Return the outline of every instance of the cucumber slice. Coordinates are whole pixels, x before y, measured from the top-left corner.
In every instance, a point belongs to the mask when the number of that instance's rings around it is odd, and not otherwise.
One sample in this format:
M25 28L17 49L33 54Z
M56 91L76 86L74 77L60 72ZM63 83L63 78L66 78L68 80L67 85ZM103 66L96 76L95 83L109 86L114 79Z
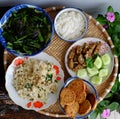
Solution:
M108 74L108 69L101 69L99 72L99 77L106 77Z
M87 67L87 70L90 77L95 75L98 74L98 69L95 67L91 68Z
M77 72L77 76L82 77L80 78L84 78L87 77L87 73L86 69L79 69Z
M102 83L102 78L96 75L97 76L93 76L90 81L92 82L90 83L97 84L98 85Z
M102 60L98 55L94 62L94 64L98 70L99 69L102 67Z
M102 55L101 58L103 62L104 65L109 65L111 63L111 59L110 55L106 53L107 54Z

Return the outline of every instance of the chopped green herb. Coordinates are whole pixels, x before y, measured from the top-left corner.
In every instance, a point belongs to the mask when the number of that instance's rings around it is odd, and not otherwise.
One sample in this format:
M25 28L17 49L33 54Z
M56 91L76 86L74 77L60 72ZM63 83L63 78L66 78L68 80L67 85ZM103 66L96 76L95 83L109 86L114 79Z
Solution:
M55 83L58 83L57 79L56 81L55 79Z
M27 83L26 82L25 88L30 89L32 88L33 84Z
M41 97L39 93L38 96L39 99Z
M52 83L52 80L53 74L47 74L46 77L45 82L51 81Z
M94 67L94 64L92 58L88 58L85 60L87 67L92 68Z
M86 62L87 67L92 68L94 67L94 62L96 58L98 55L97 53L96 55L95 55L91 58L86 58L85 62Z

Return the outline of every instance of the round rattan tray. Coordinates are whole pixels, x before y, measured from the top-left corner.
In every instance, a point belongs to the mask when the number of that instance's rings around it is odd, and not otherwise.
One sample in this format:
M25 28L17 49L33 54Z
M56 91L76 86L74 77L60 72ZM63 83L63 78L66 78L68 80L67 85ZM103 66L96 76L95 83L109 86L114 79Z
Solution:
M70 76L67 71L65 67L64 60L65 54L67 50L72 43L68 43L68 42L62 40L55 34L51 44L49 46L45 51L47 53L50 55L51 55L57 59L61 65L65 75L65 80ZM112 52L114 50L114 46L110 37L104 28L91 16L87 14L88 19L89 23L88 27L88 31L85 37L94 37L99 38L103 40L108 43L111 48ZM112 73L109 77L109 78L104 81L101 85L96 87L96 88L98 92L99 98L98 103L102 100L111 89L114 84L115 80L117 76L118 70L118 60L117 56L114 55L114 67ZM53 105L52 105L48 108L44 110L37 112L48 116L59 117L67 117L67 115L63 114L63 113L60 108L58 102L57 102ZM5 71L9 65L15 57L15 56L11 54L6 51L4 51L4 65ZM54 20L55 15L62 9L65 7L52 7L44 9L49 13L53 20Z

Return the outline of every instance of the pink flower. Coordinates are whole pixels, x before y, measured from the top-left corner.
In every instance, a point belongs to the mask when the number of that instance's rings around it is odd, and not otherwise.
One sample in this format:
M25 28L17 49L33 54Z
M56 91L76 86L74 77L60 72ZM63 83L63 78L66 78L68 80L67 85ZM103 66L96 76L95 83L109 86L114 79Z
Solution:
M108 12L106 16L106 19L111 22L114 22L115 18L115 16L113 12Z
M110 109L106 109L102 111L104 112L101 114L102 118L108 118L110 114Z

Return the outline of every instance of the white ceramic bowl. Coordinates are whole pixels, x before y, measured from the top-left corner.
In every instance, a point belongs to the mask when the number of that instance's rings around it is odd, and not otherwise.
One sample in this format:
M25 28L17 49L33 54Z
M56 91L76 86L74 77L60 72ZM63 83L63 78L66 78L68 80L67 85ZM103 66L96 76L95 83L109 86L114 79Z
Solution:
M66 9L62 9L55 17L54 22L54 27L57 35L62 39L69 42L73 42L78 40L82 38L86 33L88 29L88 21L86 15L83 10L76 8L64 8Z

